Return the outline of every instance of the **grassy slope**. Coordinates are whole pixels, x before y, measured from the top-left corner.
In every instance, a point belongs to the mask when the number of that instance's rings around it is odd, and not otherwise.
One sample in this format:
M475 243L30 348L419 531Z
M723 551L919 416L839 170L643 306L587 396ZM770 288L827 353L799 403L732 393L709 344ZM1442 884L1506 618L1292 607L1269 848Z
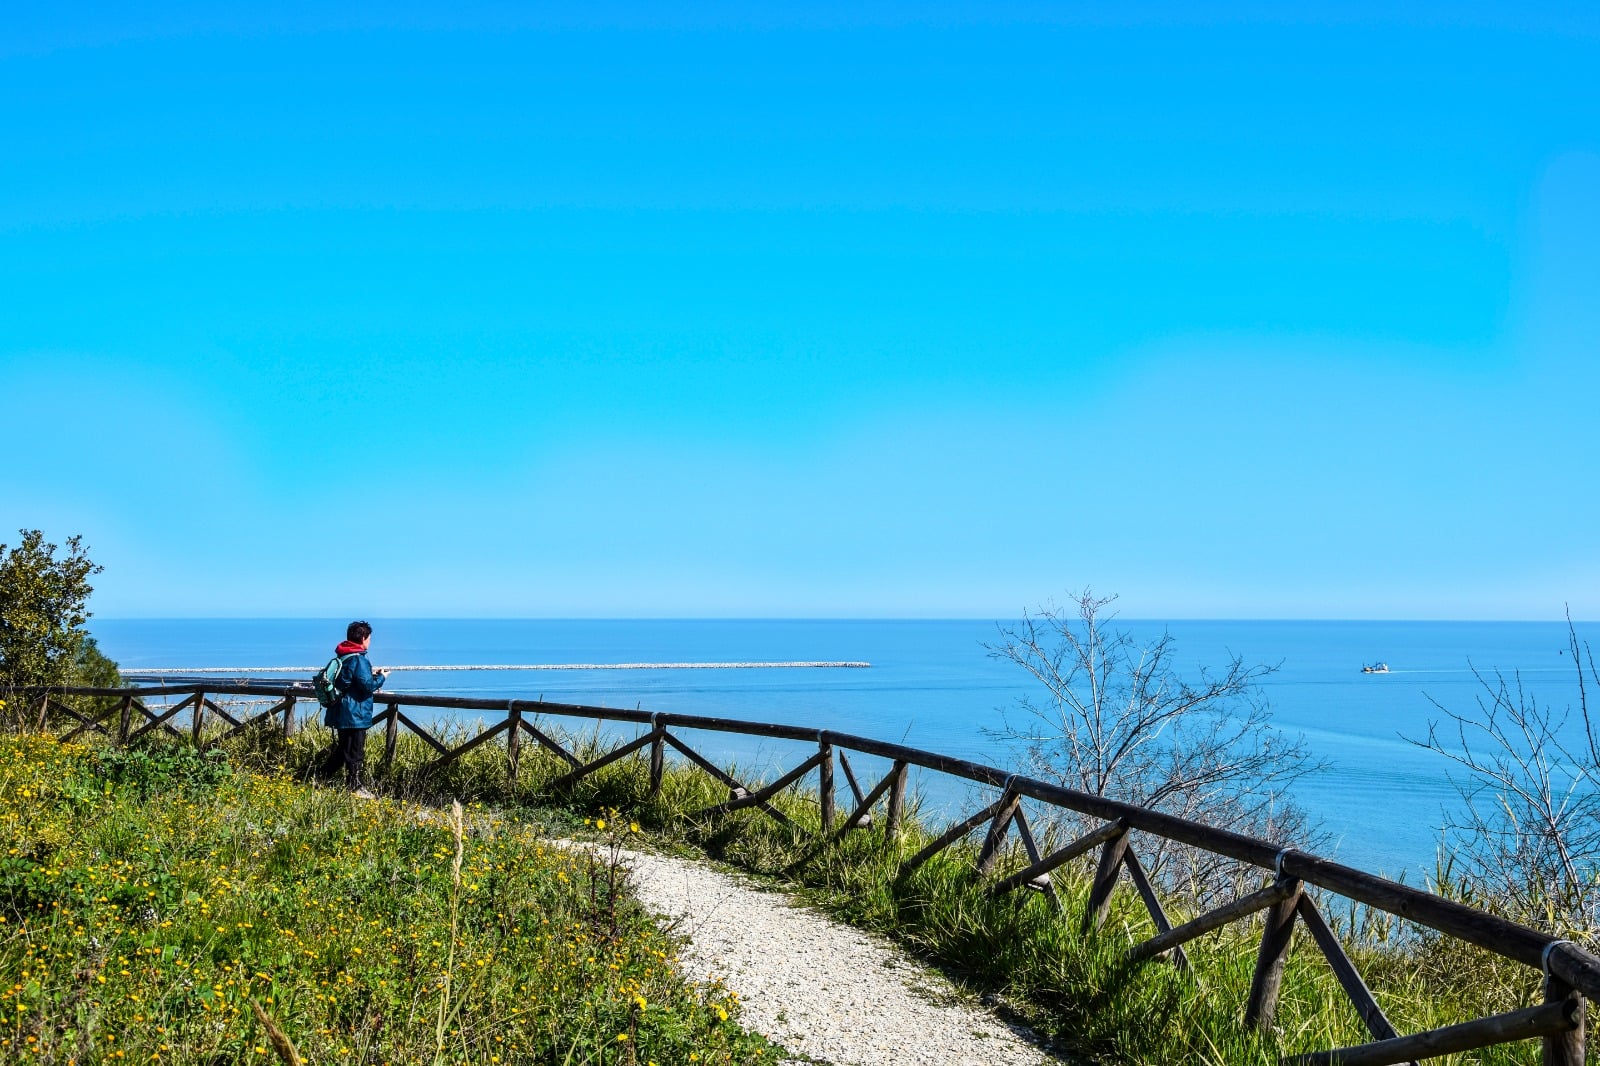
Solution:
M1364 1042L1366 1034L1308 938L1297 937L1273 1033L1244 1031L1239 1018L1254 962L1259 919L1243 921L1189 946L1197 978L1162 962L1129 968L1123 953L1154 930L1132 890L1119 890L1106 927L1086 937L1078 932L1090 860L1057 872L1064 915L1030 892L995 901L973 877L973 849L958 845L907 879L896 879L898 864L929 838L916 824L896 843L875 829L852 834L841 844L818 845L816 804L791 794L779 803L802 827L793 832L752 811L711 818L693 813L726 798L726 791L696 770L671 766L660 796L649 796L644 759L632 757L591 776L566 796L569 811L621 810L644 826L657 846L692 848L797 886L842 918L888 933L1054 1036L1067 1056L1106 1062L1267 1063L1284 1054ZM526 942L546 952L514 979L497 968L511 965L491 948L521 928L500 918L514 900L535 901L534 888L580 874L572 859L538 854L537 836L504 822L485 841L468 840L467 883L479 939L458 945L468 970L485 957L481 999L451 1035L451 1061L492 1061L489 1043L506 1032L484 1020L507 1002L493 998L496 981L528 980L534 988L575 960L603 979L618 973L603 956L549 954L576 935L593 937L601 896L564 902L567 937ZM1528 1004L1536 992L1537 975L1472 949L1398 932L1382 921L1365 923L1353 955L1400 1031L1416 1031ZM405 1013L395 991L384 992L383 1031L405 1016L410 1048L434 1054L435 1021L415 1004L439 1000L438 955L404 955L396 921L434 922L419 950L450 942L436 931L448 908L448 832L440 826L400 826L384 832L422 834L403 863L392 856L401 839L381 836L363 851L366 874L345 912L368 913L379 893L395 894L396 917L371 931L375 951L392 946L387 962L394 986L409 980ZM539 786L568 767L543 751L526 749L517 784L506 781L504 750L485 744L427 783L418 773L432 753L403 737L395 765L383 784L389 791L431 801L459 795L526 818L573 817L552 814ZM583 1047L570 1061L631 1061L605 1039L625 1030L628 990L614 979L593 1001L556 998L537 1021L515 1017L523 1049L503 1061L563 1061L561 1048ZM764 1051L731 1027L707 1029L727 1044L688 1050L715 1011L690 994L671 1020L689 1034L654 1059L664 1065L718 1052L724 1061L757 1062ZM323 1036L374 1029L356 1013L331 1014L319 981L355 978L349 966L330 971L324 961L295 1003L297 1032ZM324 736L311 729L290 741L266 731L232 751L238 765L304 770ZM260 795L236 797L233 803L264 804L278 788L324 820L358 818L339 832L363 839L358 820L393 808L356 808L335 795L291 788L284 779L267 776ZM232 847L246 866L272 853L264 840L244 850L238 827L269 824L253 807L210 816L234 823ZM1537 1061L1537 1042L1437 1061L1503 1063ZM319 872L324 877L339 869L337 841L318 835ZM313 935L326 938L338 923L325 914ZM1191 916L1174 900L1173 921Z
M539 828L468 808L459 861L451 816L309 788L281 775L230 772L227 763L180 748L125 754L7 736L0 748L0 1059L47 1062L265 1063L275 1056L268 1019L294 1044L304 1062L603 1063L775 1062L766 1043L738 1029L736 1000L723 989L686 984L674 967L674 945L620 892L613 868L549 846Z

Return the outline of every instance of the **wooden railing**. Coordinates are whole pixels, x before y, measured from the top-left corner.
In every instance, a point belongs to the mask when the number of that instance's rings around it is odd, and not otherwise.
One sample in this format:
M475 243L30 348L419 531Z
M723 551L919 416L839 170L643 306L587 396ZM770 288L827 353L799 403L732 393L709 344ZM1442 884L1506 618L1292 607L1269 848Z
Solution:
M729 799L710 810L755 808L784 823L791 821L770 800L816 771L822 834L832 837L871 823L876 806L885 804L885 832L892 838L900 831L909 768L913 766L999 789L1000 798L955 823L901 866L903 876L984 825L988 825L976 866L993 894L1033 888L1061 907L1049 874L1070 860L1099 850L1082 925L1086 932L1105 920L1118 879L1126 873L1152 918L1158 934L1130 949L1133 962L1164 957L1187 968L1182 944L1224 925L1265 911L1256 966L1244 1010L1245 1023L1266 1028L1273 1022L1284 963L1297 925L1308 932L1374 1039L1370 1043L1295 1057L1294 1064L1380 1066L1530 1039L1542 1039L1543 1061L1551 1066L1583 1066L1586 1000L1600 994L1600 959L1568 942L1455 902L1294 849L957 758L855 735L789 725L522 700L382 693L372 727L384 729L383 767L392 766L400 727L414 733L436 753L427 774L504 735L506 771L514 782L525 737L553 753L570 768L543 787L555 793L608 765L649 748L650 788L660 789L667 747L729 788ZM1543 974L1543 1004L1407 1036L1397 1033L1307 891L1308 886L1401 917L1530 967ZM158 729L204 746L268 721L293 734L300 702L317 708L308 685L277 683L205 683L114 689L55 689L28 697L40 720L74 723L62 741L94 730L124 744ZM1269 885L1174 928L1130 843L1134 829L1273 872ZM816 752L762 788L748 787L689 746L673 729L712 731L814 744ZM647 731L587 763L532 721L545 715L647 725ZM1099 819L1097 828L1049 854L1041 853L1023 804L1027 800ZM401 708L498 713L501 719L454 747L407 715ZM890 760L890 771L868 791L859 786L849 752ZM242 720L215 702L214 695L274 699L270 707ZM1014 830L1029 864L1001 877L995 869ZM841 821L836 806L835 766L842 769L855 805ZM87 714L59 701L60 695L107 697L100 711ZM151 697L183 697L164 708L146 706ZM173 723L187 709L186 733Z

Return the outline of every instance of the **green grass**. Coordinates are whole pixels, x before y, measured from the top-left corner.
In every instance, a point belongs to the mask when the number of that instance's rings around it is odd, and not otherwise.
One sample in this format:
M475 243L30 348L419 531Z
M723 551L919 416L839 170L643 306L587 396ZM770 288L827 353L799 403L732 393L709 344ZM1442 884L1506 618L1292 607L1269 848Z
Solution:
M626 895L614 868L592 855L554 847L540 829L473 804L465 810L459 835L451 813L306 787L284 774L235 771L227 760L174 744L126 753L6 736L0 745L0 1059L25 1062L260 1063L290 1056L290 1042L304 1063L746 1063L778 1061L773 1047L737 1027L737 1000L723 988L687 983L674 965L676 946Z
M497 832L509 834L497 875L505 885L523 876L511 867L548 861L574 863L574 858L528 854L537 833L583 834L583 817L615 810L641 825L647 846L705 854L796 889L844 920L885 933L1050 1037L1067 1060L1107 1063L1270 1063L1284 1055L1362 1043L1370 1039L1308 936L1297 933L1272 1032L1259 1033L1242 1026L1241 1015L1255 961L1261 919L1249 918L1187 945L1192 975L1163 960L1132 967L1125 960L1129 946L1154 934L1153 924L1129 886L1118 888L1107 923L1087 936L1079 932L1093 857L1056 871L1063 912L1027 890L996 900L974 872L979 831L904 878L900 865L932 836L913 814L900 838L891 842L876 826L831 843L819 840L815 796L791 790L773 802L798 824L790 829L754 810L708 815L703 810L727 799L726 788L691 766L670 762L659 795L650 795L644 754L602 769L557 797L542 787L569 766L530 742L524 748L517 781L508 781L503 744L484 744L433 778L423 776L434 752L402 732L393 767L376 783L384 793L435 806L456 796L479 804L478 819L502 812ZM1433 1028L1537 1002L1538 974L1474 948L1405 928L1381 915L1348 913L1328 899L1329 918L1348 932L1347 949L1401 1033ZM312 765L328 734L312 727L290 738L266 729L228 745L232 761L284 789ZM594 1036L571 1061L622 1062L634 1046L607 1046L606 1029L621 1027L624 1015L564 1007L545 1016L551 1041L569 1026ZM1538 1042L1525 1042L1430 1062L1533 1063L1539 1058ZM473 1061L483 1034L499 1030L477 1022L459 1025L453 1061ZM761 1062L762 1046L730 1027L723 1061ZM594 733L564 739L585 759L605 750ZM537 1051L531 1042L510 1061L562 1061L551 1043ZM580 895L571 922L593 928L595 907ZM448 920L448 894L436 883L431 909L436 921ZM334 794L299 790L331 811L349 803ZM1167 906L1175 924L1194 915L1180 899ZM1001 858L1003 872L1026 864L1012 851ZM420 1024L421 1044L432 1055L431 1030ZM449 729L452 746L470 735L460 726ZM442 828L418 827L438 847ZM382 753L381 735L373 734L369 759ZM665 1054L657 1063L690 1061L686 1055ZM372 852L379 869L386 844ZM432 851L413 858L442 862Z

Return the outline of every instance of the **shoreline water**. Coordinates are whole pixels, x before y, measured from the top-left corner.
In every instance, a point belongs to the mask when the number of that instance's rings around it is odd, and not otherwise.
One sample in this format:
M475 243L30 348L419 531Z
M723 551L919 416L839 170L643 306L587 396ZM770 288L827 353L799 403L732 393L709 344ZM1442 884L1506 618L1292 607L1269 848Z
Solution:
M375 619L374 664L405 663L458 667L488 662L536 665L540 672L450 669L394 674L390 686L412 692L533 699L818 726L897 742L993 765L1009 765L1012 753L992 731L1022 723L1016 701L1031 689L1021 670L988 658L982 643L996 639L995 624L977 621ZM1560 706L1576 702L1564 623L1165 622L1116 620L1140 641L1170 632L1178 662L1192 669L1223 664L1233 653L1278 667L1260 685L1275 710L1274 725L1305 736L1315 756L1329 761L1330 770L1297 786L1293 797L1321 818L1334 837L1333 858L1414 882L1433 869L1444 814L1459 804L1446 759L1412 745L1446 709L1473 711L1480 691L1473 665L1517 677L1540 701ZM343 625L319 619L96 619L91 628L104 650L130 674L177 661L197 667L255 667L325 657ZM758 770L789 764L787 748L707 737L706 756ZM843 670L670 669L649 663L694 662L872 662L872 668ZM632 671L550 669L567 663L641 663ZM1363 663L1388 661L1388 674L1361 674ZM934 805L960 805L961 796L931 796ZM1594 624L1578 624L1580 640L1598 636Z

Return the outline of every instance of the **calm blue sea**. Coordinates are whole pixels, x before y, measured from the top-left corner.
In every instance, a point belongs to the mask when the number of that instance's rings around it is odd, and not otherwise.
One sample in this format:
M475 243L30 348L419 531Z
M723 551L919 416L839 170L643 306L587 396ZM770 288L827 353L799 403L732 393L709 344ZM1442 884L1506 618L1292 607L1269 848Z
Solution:
M1003 766L1010 757L1002 742L988 733L1030 688L1019 669L991 659L982 644L996 640L996 626L986 621L678 620L500 620L374 619L374 665L732 661L868 661L870 669L772 669L433 673L398 673L388 682L392 691L531 698L812 725L873 736ZM1458 803L1446 760L1409 744L1443 715L1436 705L1470 711L1482 690L1471 671L1518 673L1529 692L1545 703L1577 706L1565 624L1517 623L1222 621L1118 622L1142 638L1170 631L1184 668L1220 665L1232 653L1280 668L1262 684L1282 729L1302 734L1330 770L1300 786L1296 797L1332 830L1341 861L1412 880L1433 867L1442 817ZM344 625L329 620L99 620L91 626L104 651L130 672L157 668L316 665L326 660ZM695 740L709 757L763 770L795 761L793 748L710 734ZM955 806L963 797L949 787L922 782L931 806ZM1361 664L1386 660L1391 674L1361 674ZM1579 625L1580 639L1600 639L1600 625Z

